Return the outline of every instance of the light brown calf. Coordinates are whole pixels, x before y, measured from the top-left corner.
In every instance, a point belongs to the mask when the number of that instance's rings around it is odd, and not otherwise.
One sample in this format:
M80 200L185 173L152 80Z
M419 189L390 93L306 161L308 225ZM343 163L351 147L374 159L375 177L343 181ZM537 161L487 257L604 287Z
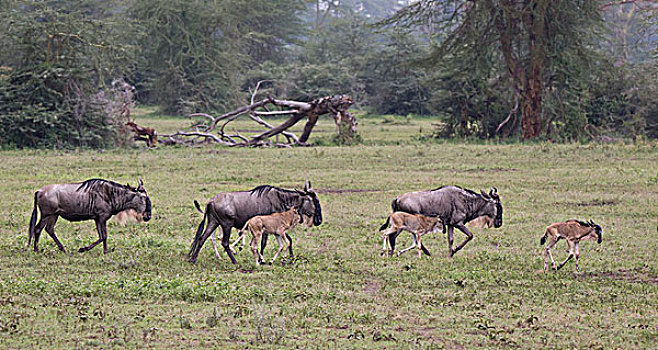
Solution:
M560 269L575 255L575 268L578 272L579 250L579 243L581 240L596 239L599 244L602 242L602 228L591 220L588 222L584 222L576 220L567 220L569 221L550 224L539 241L542 246L549 237L549 242L544 251L544 273L548 268L548 259L550 258L552 265L552 269L556 271ZM557 267L550 250L560 239L566 239L569 249L569 256Z
M442 232L443 228L443 222L437 217L431 217L418 214L412 214L397 211L391 214L384 225L380 229L381 232L388 224L388 228L382 233L383 243L382 251L384 254L390 249L389 240L389 236L392 234L398 235L403 230L409 231L412 235L413 244L409 247L397 252L398 256L414 248L418 247L418 253L419 259L422 255L421 237L427 233ZM393 255L392 249L388 255Z
M293 206L288 211L280 213L274 213L270 215L256 216L249 219L241 231L248 229L252 233L252 238L250 244L257 264L261 264L264 260L258 249L259 244L263 234L274 234L279 244L279 249L269 263L272 264L284 248L287 255L290 242L286 236L286 232L294 228L297 224L302 222L301 218Z
M481 229L486 228L492 228L494 225L494 221L491 217L484 215L470 221L466 224L468 226L473 228L477 228Z

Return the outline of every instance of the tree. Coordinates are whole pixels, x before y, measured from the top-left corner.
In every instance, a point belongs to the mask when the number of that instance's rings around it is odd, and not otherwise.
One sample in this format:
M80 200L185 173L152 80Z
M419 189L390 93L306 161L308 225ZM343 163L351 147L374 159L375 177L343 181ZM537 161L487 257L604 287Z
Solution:
M121 124L115 118L108 87L111 80L117 77L122 77L133 57L122 36L128 23L122 23L121 31L115 26L108 13L95 7L93 1L71 4L66 2L52 1L37 2L29 1L14 1L3 12L3 40L6 44L0 55L2 68L0 79L0 135L1 143L24 147L103 147L112 146L121 141L118 132ZM112 3L103 4L104 9L111 8Z
M479 58L460 55L469 47L475 47L482 51L494 50L495 54L489 56L489 68L507 76L513 97L520 100L522 139L537 138L546 122L542 117L544 92L551 73L567 63L562 60L567 51L578 52L585 61L590 57L587 47L593 26L600 22L598 2L591 0L525 0L521 1L493 0L476 1L466 0L440 1L422 0L403 9L384 24L399 23L408 25L431 24L438 42L430 60L437 62L445 58L455 60L472 61ZM510 100L510 106L515 104Z

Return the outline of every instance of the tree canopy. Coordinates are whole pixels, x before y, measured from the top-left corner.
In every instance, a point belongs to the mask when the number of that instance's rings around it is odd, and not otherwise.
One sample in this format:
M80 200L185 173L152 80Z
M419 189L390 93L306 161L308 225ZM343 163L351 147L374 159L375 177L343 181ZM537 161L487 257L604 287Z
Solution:
M119 131L122 124L111 105L116 102L111 82L123 80L136 87L136 97L139 103L158 105L166 112L181 115L197 112L225 112L245 103L259 81L262 90L283 99L310 101L321 96L344 94L354 97L354 106L369 113L428 114L440 120L437 137L465 136L568 140L606 136L658 137L657 62L658 27L655 22L658 5L651 1L537 0L446 0L442 1L354 0L280 0L262 1L234 0L140 0L28 1L10 0L0 3L0 117L2 144L24 147L105 147L122 143Z

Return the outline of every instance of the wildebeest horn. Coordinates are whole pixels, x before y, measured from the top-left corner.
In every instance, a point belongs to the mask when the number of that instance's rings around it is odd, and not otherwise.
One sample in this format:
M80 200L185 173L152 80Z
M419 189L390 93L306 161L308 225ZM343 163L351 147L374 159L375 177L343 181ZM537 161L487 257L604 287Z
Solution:
M312 189L312 185L310 181L308 181L308 189Z
M490 194L488 194L483 190L481 190L481 193L483 197L488 198L490 197Z
M138 178L138 186L142 187L143 185L143 181L142 180Z
M309 186L308 185L308 180L306 177L305 182L304 191L307 191Z

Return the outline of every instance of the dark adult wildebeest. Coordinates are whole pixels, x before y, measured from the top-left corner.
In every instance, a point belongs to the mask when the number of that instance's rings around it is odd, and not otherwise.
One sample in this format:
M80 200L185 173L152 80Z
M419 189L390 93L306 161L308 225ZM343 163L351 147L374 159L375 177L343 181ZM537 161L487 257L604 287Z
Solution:
M438 216L446 227L443 231L448 233L449 252L451 257L471 240L473 235L464 224L481 216L487 216L493 219L494 227L498 228L502 226L502 217L503 209L496 188L492 188L488 194L483 191L479 194L473 191L456 186L444 186L434 190L411 192L398 196L392 203L393 212L401 211L413 214L420 214L428 216ZM453 236L455 227L462 231L468 237L453 251ZM391 234L389 238L391 250L388 254L393 254L397 234ZM422 251L429 255L425 247L421 246ZM382 227L388 224L388 220Z
M28 248L34 237L34 250L38 252L38 242L41 232L44 227L61 251L65 251L64 247L55 235L54 228L59 216L69 221L80 221L94 219L99 239L87 247L80 248L79 252L89 251L102 241L104 251L107 255L107 232L106 223L112 216L124 211L139 221L149 221L151 217L151 202L141 180L139 180L137 188L101 179L90 179L81 183L59 184L53 184L45 186L36 191L34 197L34 206L29 226ZM37 206L41 213L41 218L37 224Z
M312 217L312 225L317 226L322 223L321 207L316 193L312 190L310 181L303 191L295 190L288 190L267 185L259 186L249 191L219 193L209 200L206 205L203 219L198 228L187 259L192 263L196 261L201 248L210 235L220 226L222 230L222 245L232 262L237 264L229 244L231 228L241 229L250 218L259 215L267 215L288 210L290 207L294 207L301 216ZM266 242L264 235L262 242L262 248ZM292 245L290 245L290 254L292 258ZM208 222L204 229L206 218ZM198 201L194 204L198 206Z

